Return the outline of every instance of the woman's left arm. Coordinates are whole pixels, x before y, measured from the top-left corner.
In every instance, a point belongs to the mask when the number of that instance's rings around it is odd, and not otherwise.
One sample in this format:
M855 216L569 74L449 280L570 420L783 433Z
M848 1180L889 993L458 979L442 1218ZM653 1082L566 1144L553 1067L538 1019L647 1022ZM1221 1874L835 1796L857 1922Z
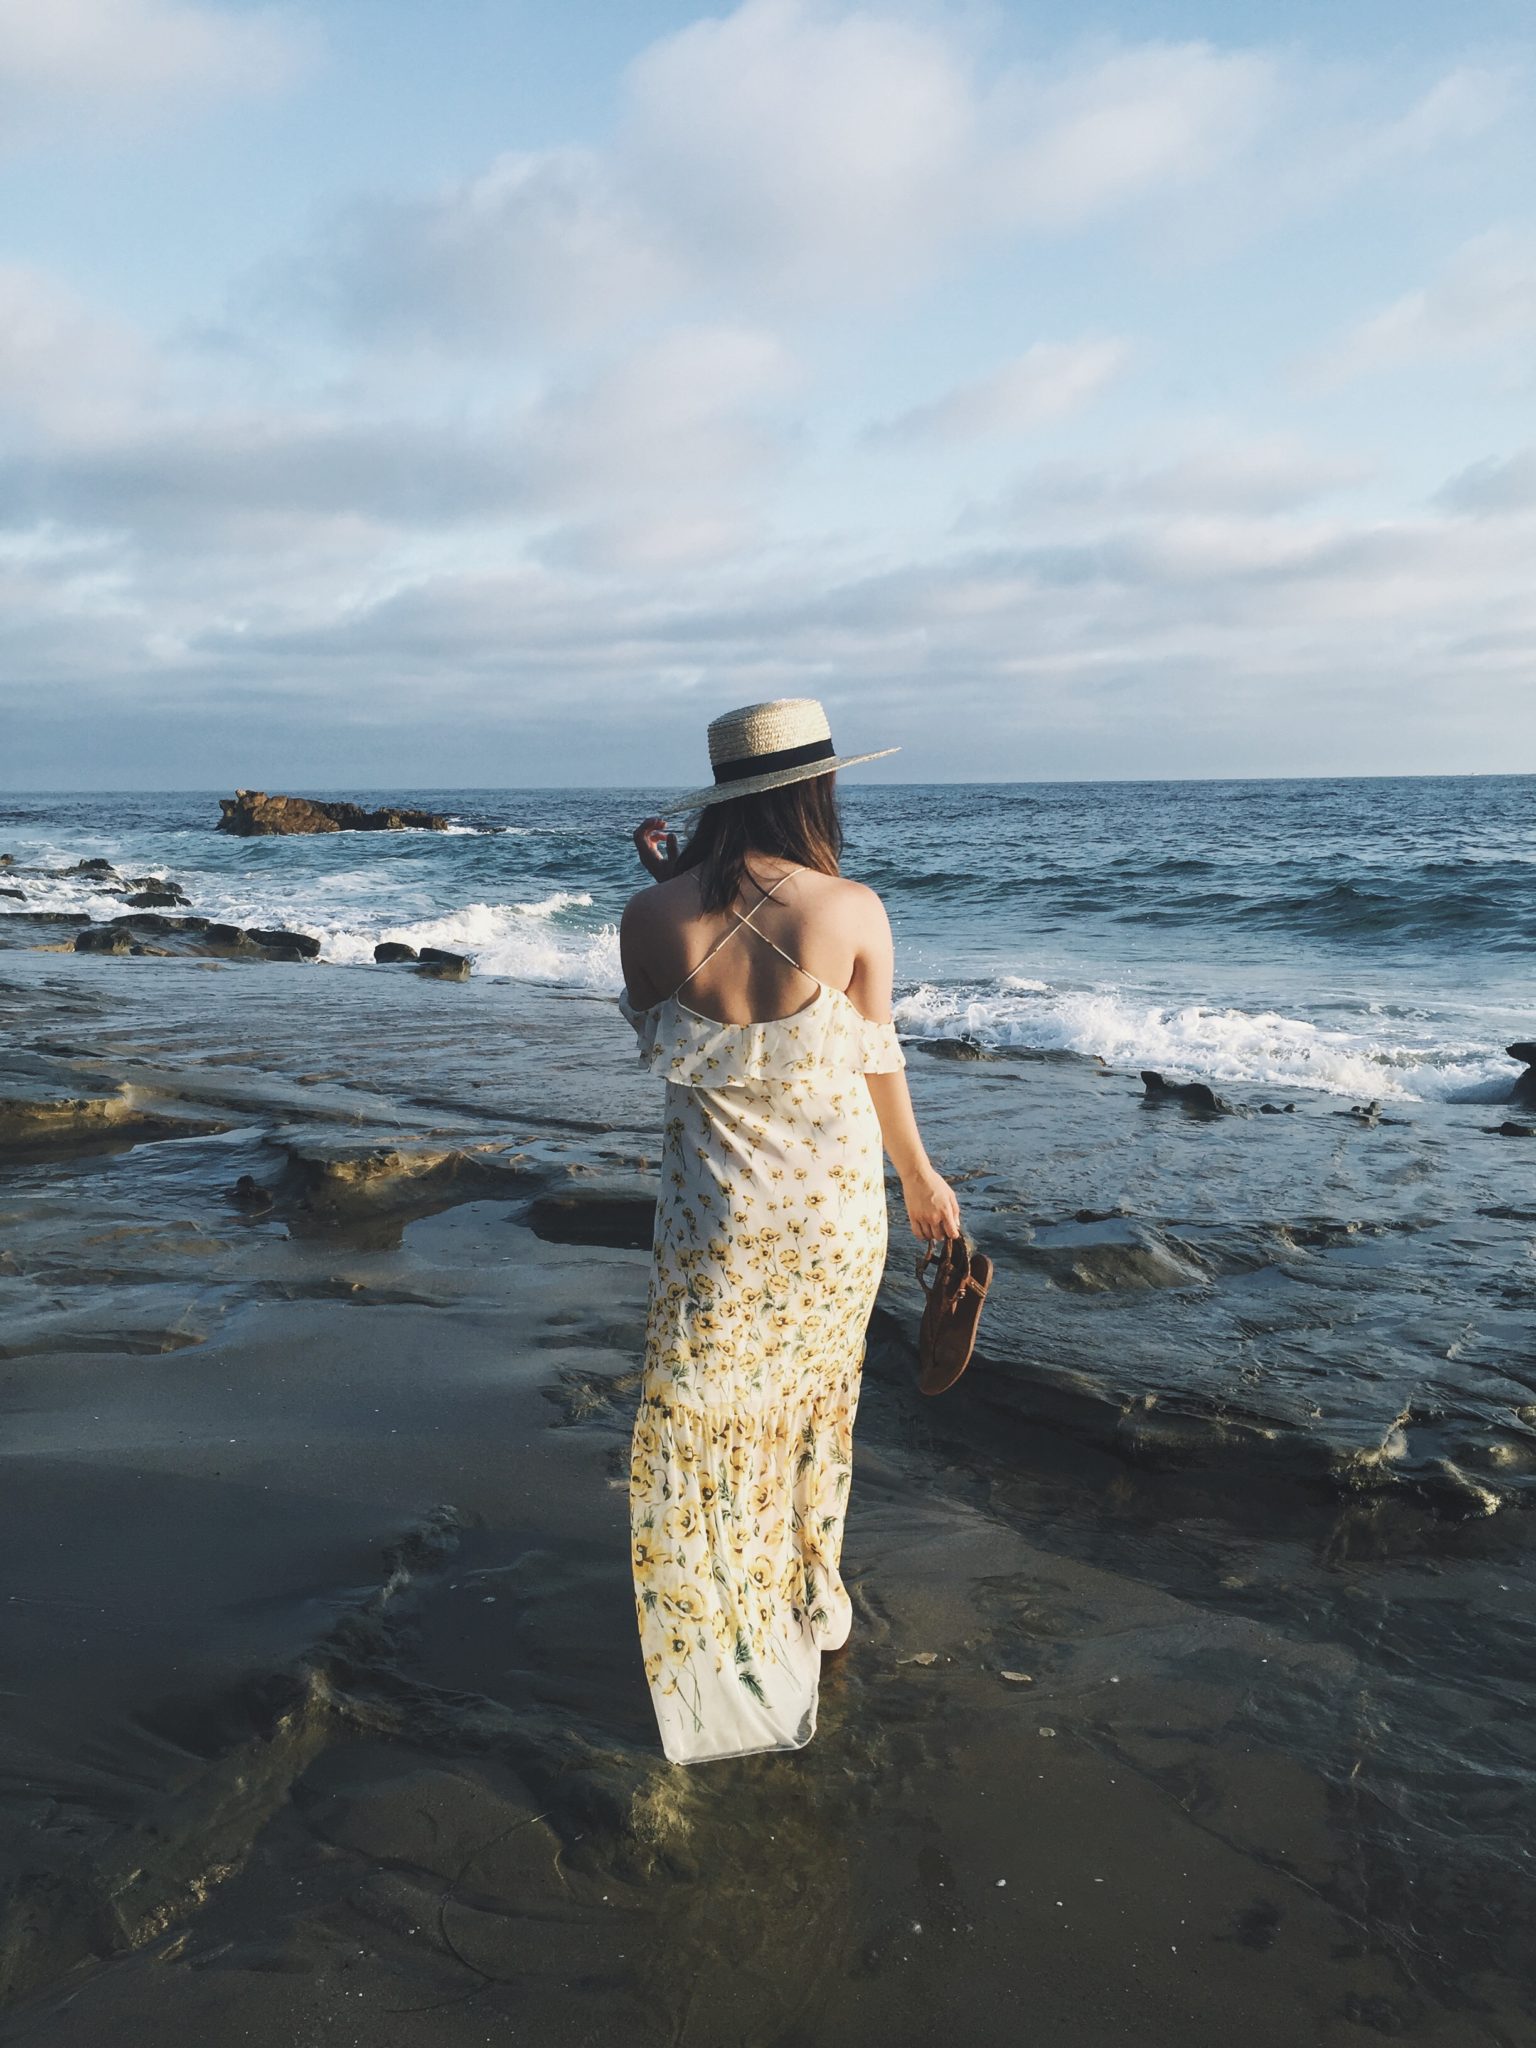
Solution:
M922 1242L962 1235L958 1197L929 1160L918 1127L904 1070L865 1075L881 1128L883 1144L900 1179L912 1234ZM878 895L868 891L855 969L847 994L862 1014L876 1023L891 1021L895 950L887 915Z

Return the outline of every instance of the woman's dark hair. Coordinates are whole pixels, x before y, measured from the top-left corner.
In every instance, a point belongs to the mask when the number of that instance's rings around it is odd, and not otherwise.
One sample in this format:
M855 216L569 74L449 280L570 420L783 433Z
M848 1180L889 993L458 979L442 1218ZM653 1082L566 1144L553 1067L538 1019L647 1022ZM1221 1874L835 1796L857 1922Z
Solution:
M830 772L754 794L723 800L704 808L679 857L676 871L698 868L702 907L712 912L727 909L736 902L753 853L783 859L829 874L838 875L844 840L835 791L835 774Z

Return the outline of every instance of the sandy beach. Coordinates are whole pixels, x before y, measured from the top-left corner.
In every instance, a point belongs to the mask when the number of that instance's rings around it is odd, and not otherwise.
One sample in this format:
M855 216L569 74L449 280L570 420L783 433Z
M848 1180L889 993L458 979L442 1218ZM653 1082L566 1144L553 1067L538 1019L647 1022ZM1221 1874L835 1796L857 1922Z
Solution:
M1384 1380L1375 1445L1358 1409L1329 1428L1330 1295L1410 1297L1437 1343L1436 1270L1504 1261L1506 1313L1529 1319L1529 1220L1479 1105L1421 1105L1400 1129L1358 1127L1325 1100L1210 1126L1145 1102L1136 1078L1084 1060L913 1056L914 1094L1001 1274L983 1353L952 1397L925 1403L913 1390L917 1290L898 1234L871 1333L846 1560L858 1612L850 1649L826 1664L820 1732L805 1754L682 1771L661 1760L635 1649L624 1523L627 1432L643 1314L656 1106L600 997L353 972L9 952L0 987L12 1044L2 1185L5 1624L0 1725L0 2040L87 2048L135 2041L458 2042L927 2043L946 2035L1064 2042L1521 2044L1532 2037L1520 1907L1528 1721L1517 1709L1531 1576L1511 1515L1476 1499L1522 1476L1483 1418L1484 1472L1446 1446L1479 1434L1472 1413L1403 1432L1399 1386ZM1312 1415L1300 1426L1301 1382L1177 1378L1149 1393L1147 1358L1216 1350L1264 1312L1272 1332L1311 1330ZM1453 1145L1506 1185L1471 1223L1434 1223L1429 1162ZM1205 1186L1195 1214L1159 1214L1151 1191L1201 1145ZM1217 1223L1241 1153L1246 1213ZM1412 1229L1380 1190L1411 1188Z

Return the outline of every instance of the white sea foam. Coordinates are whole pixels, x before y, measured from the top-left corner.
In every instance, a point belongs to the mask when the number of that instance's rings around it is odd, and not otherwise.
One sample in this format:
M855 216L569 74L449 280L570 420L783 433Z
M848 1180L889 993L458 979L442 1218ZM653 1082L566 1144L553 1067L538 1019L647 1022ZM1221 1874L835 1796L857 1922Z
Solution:
M897 1028L914 1038L968 1034L987 1046L1096 1055L1120 1069L1156 1068L1174 1078L1199 1078L1215 1083L1302 1087L1359 1098L1496 1099L1507 1090L1512 1070L1483 1044L1395 1040L1370 1029L1331 1028L1269 1010L1148 1003L1111 988L1068 989L1008 976L987 991L962 993L925 984L896 1003Z
M515 904L511 907L526 917L548 918L568 909L590 907L594 901L592 895L585 891L556 891L548 897L536 902Z
M386 939L419 948L429 946L470 956L474 973L540 983L611 991L621 983L616 927L606 924L596 930L552 931L549 921L562 909L592 902L583 892L562 892L563 900L530 905L477 903L447 914L410 923L398 923L365 932L335 927L324 929L300 922L290 926L321 939L322 958L342 965L372 962L375 944Z
M85 923L110 919L125 912L126 907L123 893L104 891L97 880L87 876L42 875L16 874L7 885L23 890L23 900L6 900L0 907L0 913L46 912ZM147 867L135 871L135 879L164 880L164 872ZM0 870L0 875L14 873L8 870Z

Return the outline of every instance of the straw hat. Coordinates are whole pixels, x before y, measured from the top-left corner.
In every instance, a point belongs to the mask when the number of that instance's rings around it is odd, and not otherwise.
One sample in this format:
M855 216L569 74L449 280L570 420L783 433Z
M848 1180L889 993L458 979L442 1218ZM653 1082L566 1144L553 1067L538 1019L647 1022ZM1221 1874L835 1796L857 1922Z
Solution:
M825 711L815 699L783 699L742 707L717 717L708 727L709 756L715 779L713 785L673 799L672 809L684 811L790 784L894 753L897 747L842 757L835 752Z

